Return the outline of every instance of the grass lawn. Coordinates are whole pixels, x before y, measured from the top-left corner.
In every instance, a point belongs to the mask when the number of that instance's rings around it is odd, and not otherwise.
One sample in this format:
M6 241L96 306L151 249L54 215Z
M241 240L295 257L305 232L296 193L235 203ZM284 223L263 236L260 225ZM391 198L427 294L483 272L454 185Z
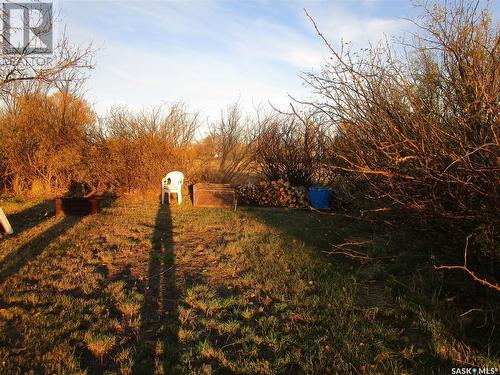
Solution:
M13 237L0 239L0 374L105 373L127 374L214 373L316 373L419 374L450 373L450 367L476 365L499 368L499 330L494 328L488 315L474 312L458 317L474 305L474 298L489 298L492 306L498 305L499 298L465 280L460 273L435 272L429 260L438 247L444 255L450 243L442 242L437 235L310 212L282 209L240 208L236 211L221 209L193 209L187 201L182 207L162 205L155 201L135 201L120 199L97 215L83 218L54 218L51 203L46 201L0 201L17 232ZM369 261L325 254L336 244L364 241L364 245L353 248L378 258Z

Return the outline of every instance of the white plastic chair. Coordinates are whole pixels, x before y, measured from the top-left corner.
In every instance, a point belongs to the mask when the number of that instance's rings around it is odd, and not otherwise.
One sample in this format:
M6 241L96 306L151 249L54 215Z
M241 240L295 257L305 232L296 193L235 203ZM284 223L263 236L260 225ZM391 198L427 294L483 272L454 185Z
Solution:
M177 193L177 199L179 206L182 201L182 195L181 191L184 178L183 173L178 171L172 171L167 174L162 180L162 196L161 194L162 205L164 202L164 196L167 192L168 201L170 204L170 193Z

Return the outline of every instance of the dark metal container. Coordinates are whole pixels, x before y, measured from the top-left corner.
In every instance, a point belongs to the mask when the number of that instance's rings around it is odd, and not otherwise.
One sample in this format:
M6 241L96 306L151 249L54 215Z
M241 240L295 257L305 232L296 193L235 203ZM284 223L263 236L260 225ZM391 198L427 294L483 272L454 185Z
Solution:
M99 213L101 209L100 199L96 198L70 197L60 197L55 199L55 210L56 216L62 215L81 216Z

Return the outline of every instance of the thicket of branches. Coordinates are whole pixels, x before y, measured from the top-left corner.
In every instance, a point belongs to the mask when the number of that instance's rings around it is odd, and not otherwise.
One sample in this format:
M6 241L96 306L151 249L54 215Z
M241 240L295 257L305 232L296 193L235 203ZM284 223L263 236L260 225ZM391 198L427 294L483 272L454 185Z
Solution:
M253 164L255 138L255 120L243 115L237 104L237 102L222 112L218 120L210 124L209 134L203 143L208 147L200 151L211 159L206 161L202 175L202 179L207 180L229 183L242 178L246 174L250 172Z
M122 107L113 108L107 117L96 122L88 129L85 147L86 156L81 180L100 191L128 192L137 191L144 191L157 188L160 180L168 171L177 169L189 171L189 166L185 164L190 159L185 157L184 150L192 144L198 127L197 114L189 113L183 105L179 104L167 108L157 107L148 112L143 112L135 114Z
M178 104L168 108L159 107L147 112L135 114L122 107L113 108L105 118L98 119L84 100L67 92L57 92L51 95L37 93L27 94L17 97L13 106L0 114L0 134L2 141L0 148L0 180L4 188L18 194L29 192L38 194L57 193L63 191L74 181L85 183L94 191L128 192L154 189L167 171L174 169L189 170L189 148L192 144L198 127L197 115L189 113L183 105Z
M51 186L59 186L67 183L68 179L76 178L82 162L86 128L93 120L93 113L83 100L64 92L60 92L50 95L37 92L17 97L12 107L3 111L0 116L0 137L2 141L0 147L0 180L5 188L9 188L17 194L30 189L40 191L50 191Z
M329 174L327 169L323 167L326 149L329 145L331 137L329 130L323 119L317 111L310 111L298 113L292 105L292 113L279 113L265 117L258 124L253 153L255 162L261 175L269 180L277 180L282 179L288 181L294 186L310 186L316 183L324 183L328 181Z
M308 104L322 113L336 131L327 156L329 168L349 181L355 181L364 198L381 211L403 209L404 214L414 214L425 223L429 218L452 220L464 239L465 247L457 248L457 259L462 264L437 267L441 269L461 269L473 279L493 289L500 290L497 271L500 264L499 240L500 180L500 25L492 20L489 10L480 8L479 2L454 1L421 6L422 15L413 21L417 32L408 40L396 44L384 43L356 53L344 45L337 49L331 45L311 18L314 26L329 50L331 57L319 73L306 74L305 79L317 95L317 99Z
M344 46L337 50L324 38L332 56L319 74L308 74L305 78L318 95L318 99L310 104L325 114L336 130L334 144L329 148L331 168L348 173L365 181L366 195L395 206L430 212L431 214L476 216L497 215L499 205L500 147L499 143L500 107L500 43L499 24L492 21L489 11L479 9L477 3L458 2L452 7L437 5L422 7L422 16L414 21L419 31L407 42L395 45L386 44L367 49L364 53L354 53Z

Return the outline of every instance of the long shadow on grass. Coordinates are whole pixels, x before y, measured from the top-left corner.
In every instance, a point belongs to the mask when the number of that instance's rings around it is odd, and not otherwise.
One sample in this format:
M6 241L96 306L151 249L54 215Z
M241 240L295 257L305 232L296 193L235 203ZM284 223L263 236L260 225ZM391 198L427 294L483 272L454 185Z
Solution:
M14 235L17 235L36 226L54 215L54 209L52 201L46 200L27 208L21 211L12 214L8 214L8 219L14 230ZM12 236L7 236L3 238L6 239Z
M21 269L24 265L33 260L42 253L47 246L57 238L62 235L68 230L79 222L80 218L67 216L61 219L45 231L35 237L5 257L0 263L0 284L4 282L8 277Z
M177 334L178 330L177 315L177 295L175 287L176 272L172 228L173 230L170 208L167 203L159 207L157 214L152 240L152 249L150 256L144 303L141 313L142 319L137 350L137 356L133 373L148 374L155 372L155 368L162 373L170 373L177 361L178 345Z

